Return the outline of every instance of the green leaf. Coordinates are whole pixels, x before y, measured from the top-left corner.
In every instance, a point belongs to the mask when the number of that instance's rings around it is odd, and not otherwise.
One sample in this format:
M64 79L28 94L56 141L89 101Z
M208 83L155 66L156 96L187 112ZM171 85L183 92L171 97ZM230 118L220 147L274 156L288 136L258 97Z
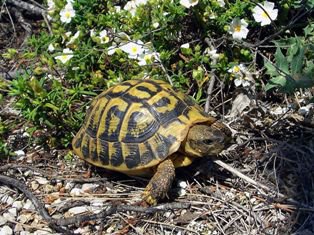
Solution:
M265 88L266 90L266 91L275 87L284 87L286 84L286 78L282 76L278 76L276 77L275 77L269 80Z
M287 73L289 73L289 65L287 59L283 54L280 48L278 46L275 54L276 64L281 71Z
M265 60L264 65L265 66L267 70L267 74L271 75L272 76L278 76L279 74L277 68L269 61L266 62Z
M299 47L299 49L296 55L292 58L290 68L291 66L291 72L292 76L298 74L300 74L303 66L304 56L304 51L305 51L304 47Z
M47 107L51 109L55 112L56 112L60 109L54 105L50 103L47 103L43 106L46 107Z

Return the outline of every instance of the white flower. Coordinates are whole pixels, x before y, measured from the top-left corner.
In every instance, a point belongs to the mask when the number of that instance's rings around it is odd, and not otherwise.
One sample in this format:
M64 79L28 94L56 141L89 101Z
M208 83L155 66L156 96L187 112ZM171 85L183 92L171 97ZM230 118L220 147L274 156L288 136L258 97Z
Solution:
M113 55L116 51L118 49L116 44L114 43L113 42L112 46L108 47L108 53L107 51L108 55Z
M91 29L90 32L90 37L92 37L96 36L96 33L94 29Z
M184 43L186 44L182 44L181 47L182 48L186 48L186 49L190 47L189 43Z
M68 45L73 44L75 40L79 37L80 33L80 31L78 31L73 35L74 36L70 38L69 42L66 43L66 45Z
M148 0L134 0L134 1L136 5L137 6L146 4Z
M156 29L157 28L159 27L159 23L158 22L154 22L152 26Z
M128 57L131 58L135 59L136 58L141 54L142 54L144 50L142 45L144 44L140 41L136 42L138 43L130 42L121 46L120 49L128 54Z
M231 23L229 33L231 33L233 38L236 39L241 40L242 38L246 38L249 31L247 28L248 24L247 23L244 19L234 18Z
M244 87L250 86L251 84L247 77L238 77L240 78L235 78L234 81L235 86L238 87L242 85Z
M274 3L266 1L265 0L264 5L258 4L258 6L255 6L252 11L253 11L253 16L256 22L260 22L261 24L261 26L268 25L274 20L277 18L278 14L278 9L274 9Z
M60 13L61 19L60 17L61 22L66 23L70 23L72 18L75 16L75 10L74 10L72 5L71 2L68 2L65 7L65 8L60 11Z
M55 2L52 0L47 0L48 9L46 10L50 11L54 11L55 9Z
M207 53L212 60L212 64L216 64L218 57L219 59L220 54L216 52L218 51L217 50L212 48L213 49L207 48L205 49L205 53L206 55Z
M152 52L148 51L144 53L140 55L139 54L138 61L139 59L138 63L141 67L142 66L150 64L155 61L159 59L159 53L155 52Z
M100 42L101 44L108 43L110 39L108 35L107 30L102 30L99 34Z
M197 5L199 1L197 0L180 0L180 4L185 7L187 8L191 8L189 7L193 6Z
M217 3L222 7L226 6L225 5L225 4L224 0L217 0Z
M56 56L55 59L59 60L64 64L68 61L73 57L73 51L68 48L66 48L63 50L63 54L59 56Z
M234 82L235 86L237 86L237 87L242 85L244 87L250 86L251 84L252 79L253 81L251 74L246 67L242 64L238 65L233 66L230 70L229 68L228 72L231 73L235 77Z
M135 1L128 1L124 7L123 9L130 12L132 16L135 16L136 12L137 5L136 5Z
M48 50L49 52L53 52L55 49L55 48L52 43L50 45L49 43Z

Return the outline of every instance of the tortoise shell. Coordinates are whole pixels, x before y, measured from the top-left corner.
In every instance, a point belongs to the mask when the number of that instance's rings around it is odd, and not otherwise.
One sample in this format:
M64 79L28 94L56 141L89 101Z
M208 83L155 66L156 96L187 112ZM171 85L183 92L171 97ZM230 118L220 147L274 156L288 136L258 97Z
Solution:
M210 125L217 120L206 113L188 96L180 92L174 91L168 83L158 80L129 80L113 87L103 92L95 98L89 108L84 122L81 128L74 138L72 143L74 152L81 158L94 165L112 170L119 171L128 174L134 174L141 175L144 169L149 169L158 164L172 154L178 151L182 142L185 140L190 127L197 123L207 123Z

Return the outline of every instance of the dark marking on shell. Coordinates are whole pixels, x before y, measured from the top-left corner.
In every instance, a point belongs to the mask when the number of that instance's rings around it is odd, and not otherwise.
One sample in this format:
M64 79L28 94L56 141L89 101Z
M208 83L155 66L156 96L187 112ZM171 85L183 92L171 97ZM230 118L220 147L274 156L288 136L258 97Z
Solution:
M109 163L109 153L108 142L104 141L100 141L101 145L97 147L100 148L101 148L99 159L102 163L104 165L108 165Z
M113 144L114 152L111 153L110 160L111 165L117 167L121 165L124 161L121 145L121 143L120 142L116 142Z
M128 155L125 155L125 163L128 168L131 169L139 165L140 161L140 155L139 148L138 144L128 145L130 152Z

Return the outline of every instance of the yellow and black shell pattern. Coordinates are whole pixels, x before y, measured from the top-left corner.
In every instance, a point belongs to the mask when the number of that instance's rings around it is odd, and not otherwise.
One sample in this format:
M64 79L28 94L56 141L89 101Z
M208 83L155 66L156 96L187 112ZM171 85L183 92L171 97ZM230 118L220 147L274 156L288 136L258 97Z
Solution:
M74 152L80 157L90 163L97 166L129 174L135 173L140 174L141 170L150 168L158 164L173 153L178 151L182 141L184 141L190 127L197 123L206 123L211 124L217 120L207 114L189 97L183 93L174 91L168 83L160 80L129 80L113 87L103 92L96 97L89 108L83 125L74 138L72 143Z

